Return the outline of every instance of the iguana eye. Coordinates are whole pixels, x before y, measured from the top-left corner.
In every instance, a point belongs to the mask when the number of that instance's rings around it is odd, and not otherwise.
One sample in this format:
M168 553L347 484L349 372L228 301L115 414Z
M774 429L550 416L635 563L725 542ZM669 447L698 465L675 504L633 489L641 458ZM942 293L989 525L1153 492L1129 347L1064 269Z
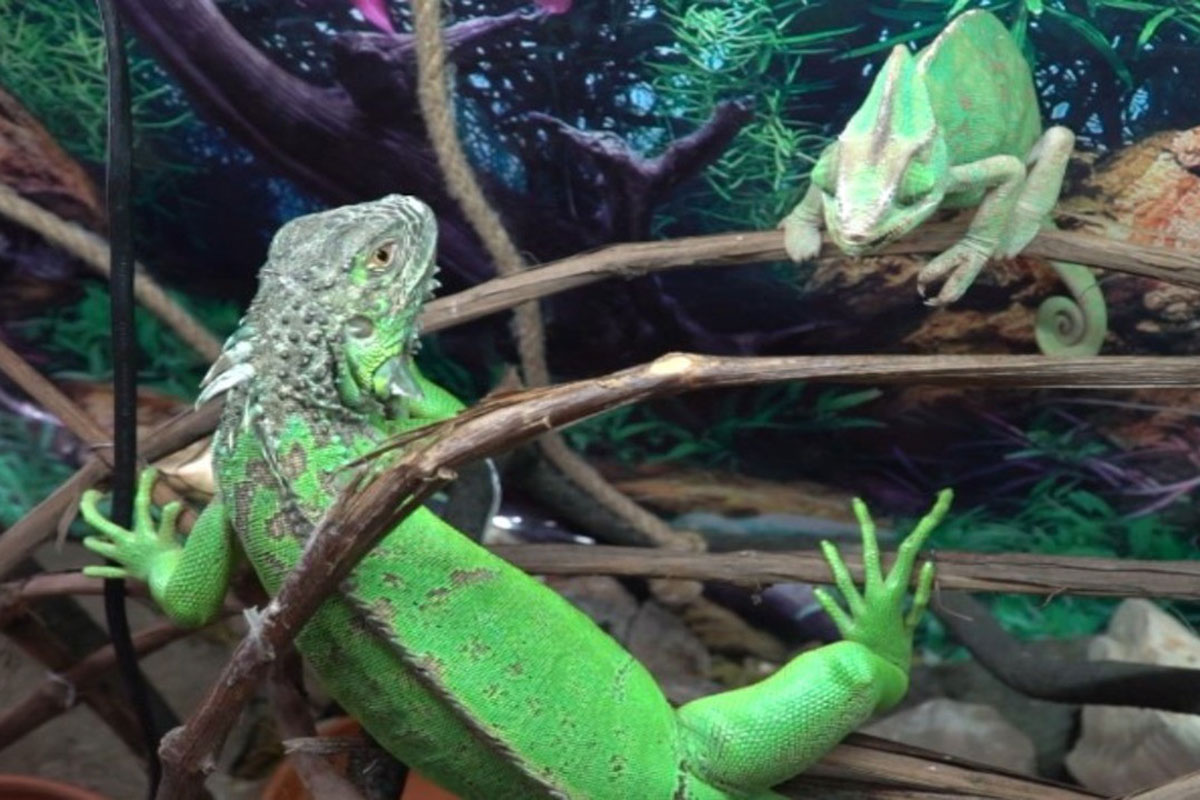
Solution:
M367 266L372 269L383 269L387 267L392 263L397 247L396 242L386 242L378 247L372 252L367 261Z
M352 336L358 338L366 338L373 334L374 330L374 325L369 319L363 316L356 316L349 319L346 324L347 332Z

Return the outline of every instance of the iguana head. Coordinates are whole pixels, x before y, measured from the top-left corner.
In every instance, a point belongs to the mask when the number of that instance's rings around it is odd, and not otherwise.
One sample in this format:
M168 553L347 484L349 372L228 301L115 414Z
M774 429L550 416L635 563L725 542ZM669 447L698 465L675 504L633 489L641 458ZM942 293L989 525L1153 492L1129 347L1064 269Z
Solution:
M348 300L336 321L340 342L338 386L343 402L352 405L365 394L385 404L422 394L408 367L419 344L417 319L423 303L435 289L437 227L435 217L427 205L413 197L392 195L376 202L353 207L358 210L336 254L346 270Z
M260 288L238 332L231 337L206 381L200 402L253 378L261 395L289 396L325 407L336 404L358 411L389 409L406 398L421 395L408 366L418 344L417 318L423 302L434 291L436 222L431 209L415 197L391 195L379 200L335 209L294 219L282 227L273 239L266 264L260 273Z
M859 108L835 143L825 150L814 168L811 181L822 191L826 227L831 237L843 251L854 256L879 247L913 229L932 214L943 198L949 177L947 149L935 118L929 95L913 56L903 46L896 46L877 77L864 104Z

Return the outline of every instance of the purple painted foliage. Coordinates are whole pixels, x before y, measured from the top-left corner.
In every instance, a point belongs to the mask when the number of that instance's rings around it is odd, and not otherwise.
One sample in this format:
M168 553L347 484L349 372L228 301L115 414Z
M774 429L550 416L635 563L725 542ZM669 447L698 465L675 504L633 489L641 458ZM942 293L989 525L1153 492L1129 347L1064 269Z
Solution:
M386 8L386 0L350 0L368 22L383 31L389 33L396 33Z

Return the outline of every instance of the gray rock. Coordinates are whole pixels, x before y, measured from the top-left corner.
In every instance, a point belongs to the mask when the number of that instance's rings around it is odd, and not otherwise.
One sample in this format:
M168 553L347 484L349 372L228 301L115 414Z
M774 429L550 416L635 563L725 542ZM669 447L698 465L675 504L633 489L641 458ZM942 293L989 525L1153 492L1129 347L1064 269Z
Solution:
M973 761L1027 774L1034 774L1036 769L1035 747L1032 741L991 706L942 698L935 698L893 714L867 726L863 732L884 738L949 754Z
M1086 706L1082 712L1081 735L1075 747L1067 757L1066 765L1079 782L1088 788L1107 795L1120 795L1145 787L1160 785L1176 777L1200 769L1200 716L1155 710L1122 707ZM1186 667L1200 670L1200 640L1178 621L1147 600L1130 598L1119 605L1110 622L1107 634L1097 638L1089 649L1089 658Z

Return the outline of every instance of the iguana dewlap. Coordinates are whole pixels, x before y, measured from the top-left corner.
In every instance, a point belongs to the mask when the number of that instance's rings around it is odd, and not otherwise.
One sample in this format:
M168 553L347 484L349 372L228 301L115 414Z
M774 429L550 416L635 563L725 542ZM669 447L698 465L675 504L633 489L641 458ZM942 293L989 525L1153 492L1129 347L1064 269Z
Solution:
M895 46L862 105L839 136L819 157L804 198L782 222L788 255L797 262L813 258L819 250L822 225L839 248L851 256L866 254L913 230L940 208L979 206L963 239L930 261L918 274L918 289L929 305L944 305L961 298L990 258L1016 256L1050 220L1075 139L1068 128L1054 126L1043 132L1031 70L1013 39L997 18L987 11L974 10L957 17L927 46L913 55L904 46ZM1048 298L1038 310L1035 333L1040 349L1048 355L1079 356L1098 353L1106 333L1107 315L1103 297L1091 271L1078 264L1050 262L1072 296Z
M803 653L761 683L672 707L645 668L580 611L542 584L482 548L422 507L388 533L304 627L295 644L334 698L394 755L466 800L586 799L711 800L776 797L768 788L805 768L875 712L896 703L907 689L913 629L930 596L932 564L922 567L911 611L903 610L918 550L949 504L949 491L903 543L891 572L883 574L872 524L861 501L855 507L863 529L866 588L860 592L831 545L825 551L850 611L819 595L846 640ZM258 294L209 377L203 400L223 394L225 405L213 446L218 491L182 545L174 532L179 505L165 507L157 524L149 504L154 472L143 474L132 533L102 517L94 490L83 497L81 511L98 532L84 544L122 567L90 567L88 574L143 579L164 611L179 623L197 625L215 615L227 590L236 539L272 595L296 563L315 526L356 471L349 465L406 429L456 414L461 404L418 372L412 361L418 312L432 287L436 228L431 210L412 197L393 197L304 217L284 225L272 244Z

